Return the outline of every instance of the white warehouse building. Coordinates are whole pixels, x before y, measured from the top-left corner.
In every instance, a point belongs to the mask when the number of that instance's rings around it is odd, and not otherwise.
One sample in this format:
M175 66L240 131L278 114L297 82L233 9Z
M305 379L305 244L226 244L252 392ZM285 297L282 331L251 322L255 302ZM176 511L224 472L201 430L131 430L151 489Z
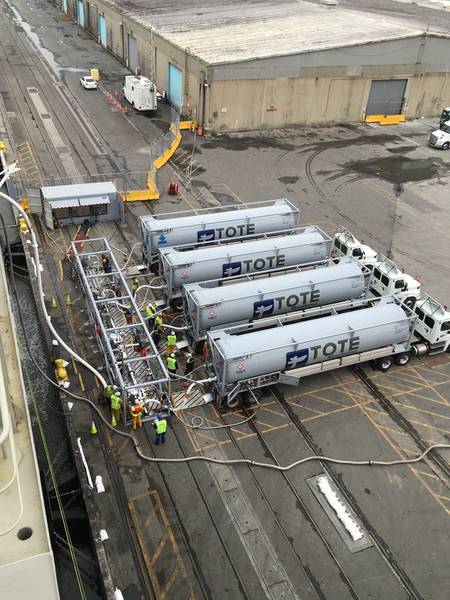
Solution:
M408 118L437 116L443 106L450 104L450 14L394 0L383 0L382 9L372 0L342 0L339 4L317 0L231 0L225 3L217 0L199 0L194 3L178 0L61 0L62 9L72 14L81 26L91 31L106 48L126 64L131 71L145 75L156 82L158 89L166 92L172 105L210 131L268 128L296 124L351 123L363 121L370 114L403 114Z

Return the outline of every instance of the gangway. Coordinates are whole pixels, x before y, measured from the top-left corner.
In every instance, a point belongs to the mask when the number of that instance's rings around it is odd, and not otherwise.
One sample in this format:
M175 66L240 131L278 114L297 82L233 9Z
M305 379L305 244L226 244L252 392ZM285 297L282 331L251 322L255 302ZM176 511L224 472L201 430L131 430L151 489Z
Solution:
M81 252L76 242L71 243L72 253L76 269L83 287L87 306L87 312L94 328L96 337L110 381L118 386L122 392L124 423L130 423L129 405L137 396L144 405L144 420L153 420L157 412L168 414L170 403L170 381L168 373L144 320L107 240L103 238L92 238L85 241ZM104 257L108 266L106 270L101 266Z

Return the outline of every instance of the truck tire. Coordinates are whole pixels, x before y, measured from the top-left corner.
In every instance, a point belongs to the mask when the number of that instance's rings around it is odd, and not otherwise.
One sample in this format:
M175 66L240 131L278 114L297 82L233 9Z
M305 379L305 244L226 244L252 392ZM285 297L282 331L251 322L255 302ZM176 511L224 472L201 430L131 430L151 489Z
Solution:
M404 303L408 308L413 309L417 300L415 297L408 297L404 302Z
M240 394L237 394L236 396L231 399L227 398L226 403L227 408L233 410L237 408L241 405L242 399Z
M406 366L409 362L411 357L409 353L403 353L396 355L394 358L395 363L400 366Z
M448 150L450 148L450 144L449 142L445 142L442 147L443 150Z
M180 298L175 298L177 299L173 299L170 303L170 304L174 311L181 312L183 309L183 300Z
M392 366L392 362L393 362L391 357L385 357L377 360L376 364L378 369L382 372L387 372L390 368Z

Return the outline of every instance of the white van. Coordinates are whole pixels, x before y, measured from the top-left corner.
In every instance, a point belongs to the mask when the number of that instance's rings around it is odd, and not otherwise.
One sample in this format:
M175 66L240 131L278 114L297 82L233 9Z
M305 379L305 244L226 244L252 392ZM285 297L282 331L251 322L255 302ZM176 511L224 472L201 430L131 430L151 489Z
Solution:
M123 88L123 93L127 101L136 109L140 111L157 110L157 92L155 84L150 80L143 76L126 76Z

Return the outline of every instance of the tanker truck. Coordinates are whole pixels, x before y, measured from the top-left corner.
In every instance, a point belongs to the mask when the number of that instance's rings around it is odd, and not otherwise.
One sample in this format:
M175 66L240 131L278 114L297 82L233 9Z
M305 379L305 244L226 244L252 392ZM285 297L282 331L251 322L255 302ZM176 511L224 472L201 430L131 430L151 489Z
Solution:
M298 226L299 210L290 202L284 198L276 200L198 210L143 216L139 218L141 237L142 254L144 262L155 270L158 264L160 248L204 242L214 242L225 239L242 237L249 235L292 229Z
M240 276L184 285L184 311L188 327L188 338L193 348L206 337L207 331L251 322L255 320L311 307L362 297L366 294L370 283L372 272L352 258L341 258L303 266L299 265Z
M165 301L180 311L183 306L182 291L185 284L257 272L262 272L271 269L327 260L330 256L332 239L317 226L310 226L286 231L250 236L219 242L214 245L203 243L197 244L193 250L185 246L160 249L160 276Z
M358 299L324 307L317 307L208 333L208 344L211 358L208 368L212 380L212 390L218 402L234 408L239 402L239 395L244 392L276 384L298 385L303 377L372 360L380 371L387 371L393 362L402 366L408 364L411 356L448 352L450 347L450 312L429 296L417 302L414 312L394 296L376 299Z

